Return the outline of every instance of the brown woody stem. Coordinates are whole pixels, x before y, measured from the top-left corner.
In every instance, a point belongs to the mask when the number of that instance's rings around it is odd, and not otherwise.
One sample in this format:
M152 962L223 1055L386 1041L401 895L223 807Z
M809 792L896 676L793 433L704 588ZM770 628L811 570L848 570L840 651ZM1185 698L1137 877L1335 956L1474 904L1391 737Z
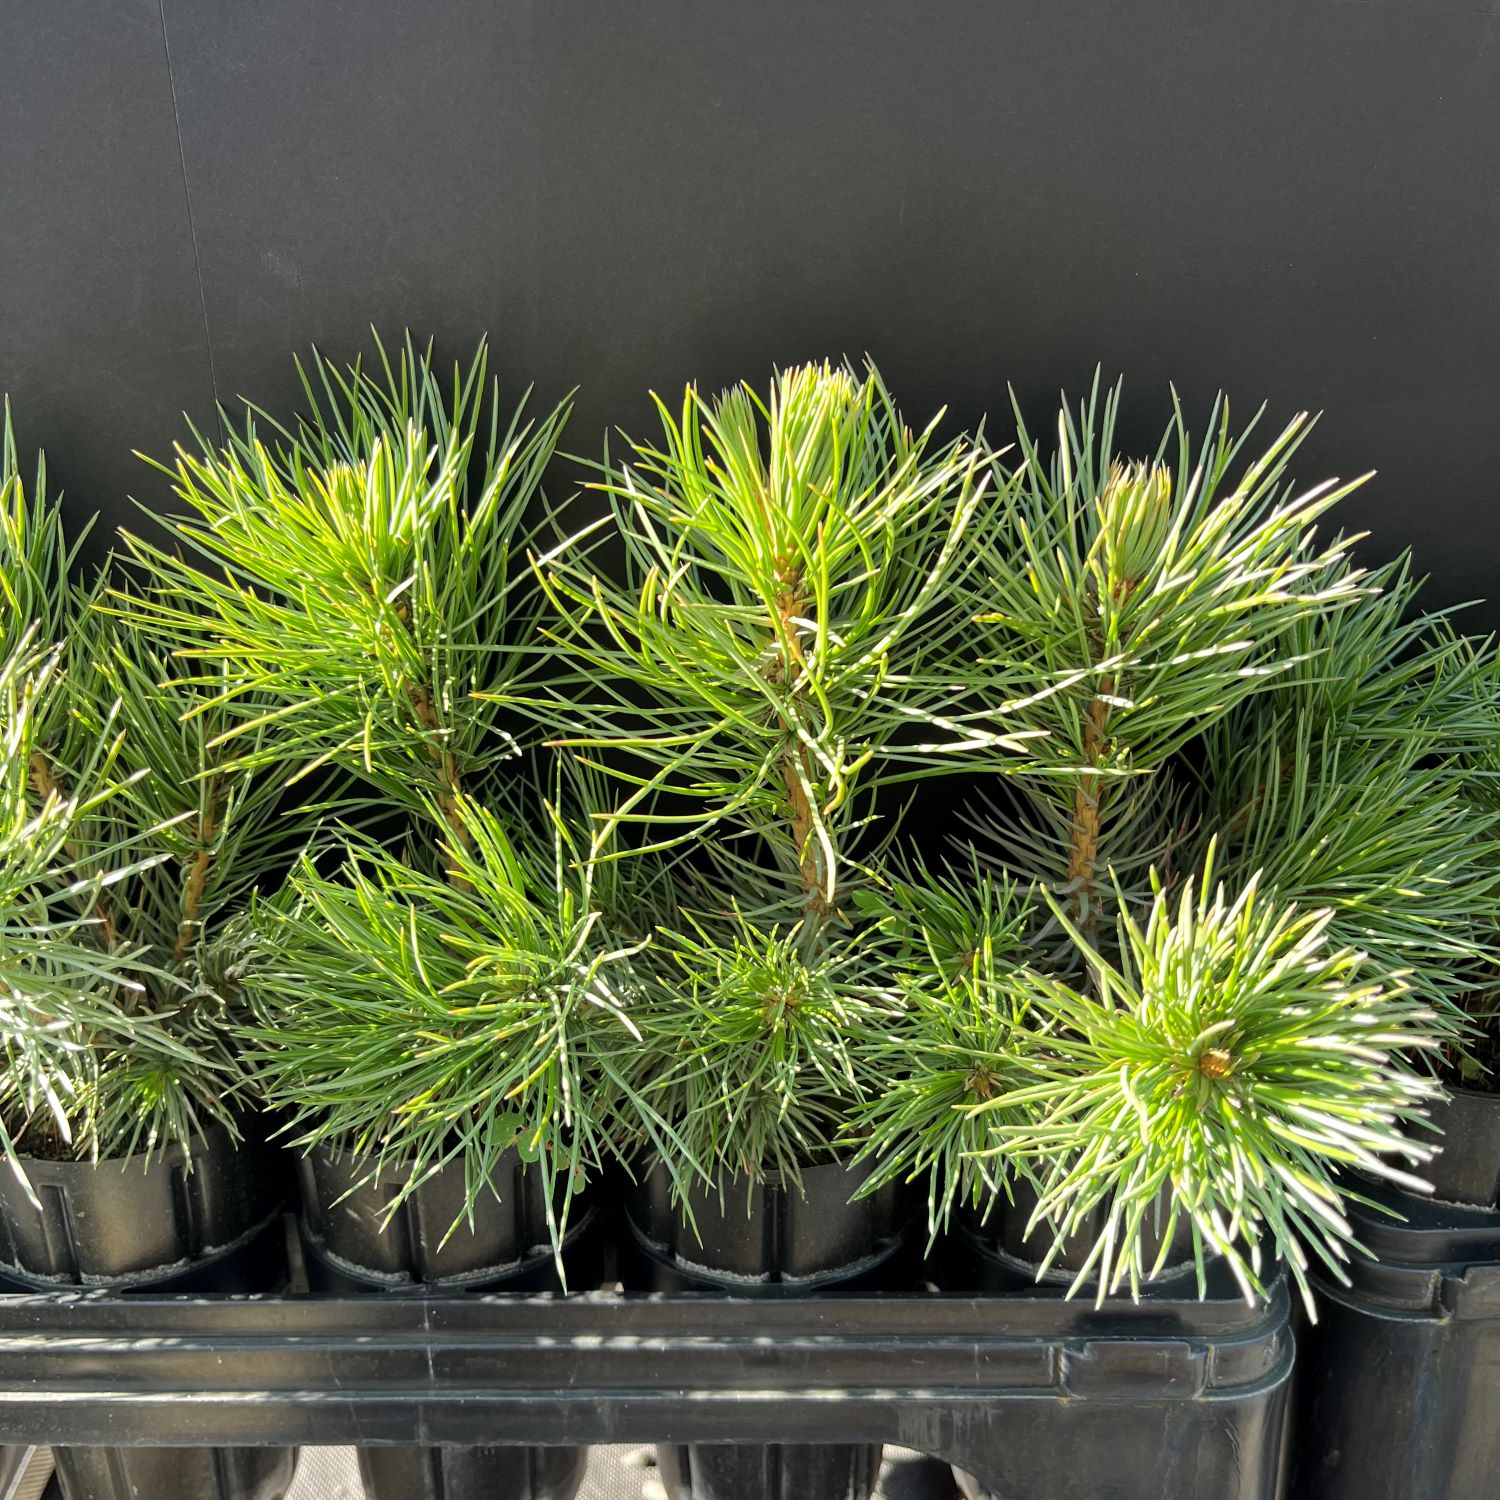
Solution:
M1069 843L1067 874L1071 892L1069 901L1072 914L1086 936L1098 927L1099 915L1098 901L1094 899L1101 829L1099 805L1102 778L1094 768L1082 772L1075 788ZM1097 698L1090 703L1085 716L1082 750L1086 766L1093 768L1101 764L1110 705ZM1112 680L1106 678L1101 684L1102 693L1112 692Z
M43 752L32 750L28 763L30 784L34 793L45 801L51 796L63 801L67 794L66 784ZM95 893L94 903L89 915L99 921L106 951L112 951L116 941L116 929L108 896L102 888ZM81 862L82 852L72 840L63 844L64 854L75 864Z
M408 690L419 723L433 736L425 741L427 755L432 764L438 785L438 804L445 823L460 848L472 853L473 842L462 816L459 801L462 777L456 760L440 738L442 729L430 685L423 683ZM471 889L471 882L455 872L450 872L449 880L460 889Z
M184 891L174 951L174 960L180 964L186 957L199 929L199 913L212 862L211 845L218 827L218 778L214 777L209 780L206 804L197 829L197 848L192 859Z
M804 898L804 910L811 916L824 916L828 913L816 849L816 815L806 790L814 781L812 760L807 747L793 737L783 755L781 767L790 819L790 831L799 862L799 879ZM806 666L796 626L807 605L800 592L800 580L795 573L783 579L776 601L783 658L781 665L782 682L791 689ZM790 718L782 717L789 736L796 734Z

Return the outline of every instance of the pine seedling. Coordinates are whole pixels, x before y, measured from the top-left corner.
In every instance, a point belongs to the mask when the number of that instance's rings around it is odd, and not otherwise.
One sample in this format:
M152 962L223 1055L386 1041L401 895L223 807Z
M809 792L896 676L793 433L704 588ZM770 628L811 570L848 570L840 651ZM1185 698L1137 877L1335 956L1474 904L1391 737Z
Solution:
M1097 389L1076 415L1064 411L1050 464L1022 427L1019 466L995 482L997 524L976 529L985 557L965 579L984 660L1030 690L1003 705L1006 725L1033 732L1030 755L974 820L980 853L1014 878L1020 922L994 950L988 1013L957 1002L907 1005L889 1053L910 1068L870 1111L866 1156L927 1166L934 1223L960 1200L982 1211L1016 1174L1041 1186L1033 1225L1053 1237L1052 1252L1104 1221L1078 1282L1097 1275L1100 1294L1150 1278L1178 1228L1190 1229L1198 1257L1222 1255L1252 1294L1262 1289L1268 1260L1285 1257L1305 1291L1311 1262L1337 1275L1351 1235L1341 1208L1352 1166L1414 1185L1429 1149L1407 1135L1433 1097L1439 1048L1465 1048L1463 1006L1494 972L1495 825L1477 760L1495 742L1492 649L1457 637L1445 617L1420 614L1404 562L1366 576L1314 527L1351 485L1292 495L1282 475L1306 427L1299 417L1256 459L1219 409L1207 444L1191 446L1179 410L1154 461L1125 464L1112 451L1118 392L1101 401ZM967 875L947 888L905 882L925 932L985 931L994 896ZM946 982L937 945L907 991ZM976 1070L1001 1082L991 1099L962 1096Z
M1139 894L1149 868L1160 867L1181 835L1182 819L1170 762L1236 707L1290 670L1304 653L1296 627L1349 607L1364 590L1361 572L1346 561L1346 541L1317 542L1315 525L1358 484L1328 483L1296 495L1285 482L1286 466L1307 431L1307 418L1295 417L1259 455L1248 449L1253 427L1236 436L1224 400L1216 404L1207 440L1195 446L1174 400L1174 419L1150 461L1123 463L1113 453L1119 387L1101 397L1097 382L1087 402L1059 414L1057 451L1047 460L1017 412L1019 466L1009 471L998 457L994 515L973 533L979 557L964 578L974 625L952 637L1008 694L981 688L1009 733L1029 732L1030 765L1009 783L1021 811L994 819L988 831L1001 863L1025 882L1038 881L1061 897L1068 917L1091 942L1110 940L1115 877Z
M911 780L976 751L1009 754L1017 743L1002 730L973 728L964 716L968 675L939 665L962 649L949 598L971 555L969 530L985 484L976 448L961 442L938 445L934 423L914 437L877 374L822 365L785 370L765 400L744 384L710 400L689 387L676 417L660 400L661 444L634 443L625 463L607 466L597 487L611 502L610 517L539 557L536 569L558 613L549 628L561 651L589 667L594 694L561 710L575 726L556 740L592 760L629 788L614 817L648 824L655 844L697 838L719 822L764 842L762 867L782 871L802 893L792 923L837 899L848 836L866 814L859 794ZM589 549L610 521L625 550L622 578L603 577L592 568Z
M192 1139L209 1120L235 1131L246 1104L246 1077L233 1040L232 1022L242 1003L238 982L246 956L240 918L255 890L280 878L318 818L318 811L287 799L284 770L265 752L263 727L232 749L217 735L228 717L205 686L173 680L173 663L135 629L83 599L72 629L67 684L71 726L53 748L55 774L70 785L82 782L77 759L111 721L119 731L120 790L80 830L80 845L87 867L122 841L137 841L157 858L113 886L100 915L103 942L139 945L157 973L150 1005L183 1048L184 1058L169 1066L150 1067L127 1048L102 1067L100 1149L114 1155Z
M507 418L487 378L485 348L447 384L409 337L394 363L380 346L377 371L341 369L320 357L300 369L308 408L293 429L254 409L218 451L195 434L201 453L180 446L168 472L186 512L167 521L168 546L127 536L131 552L151 575L147 593L119 607L174 648L188 678L232 717L217 736L251 762L270 755L310 772L331 764L349 772L387 804L421 820L436 811L444 841L468 837L460 799L483 791L517 750L513 701L537 661L537 598L525 560L538 522L527 518L568 411L561 406L532 423L521 405Z
M588 670L590 690L558 702L555 739L621 788L603 828L634 832L618 854L647 862L669 849L684 853L678 905L642 959L641 1045L621 1065L629 1074L633 1130L655 1146L681 1199L695 1173L717 1188L838 1158L875 1082L857 1060L876 1053L896 1006L875 924L852 908L853 893L873 880L895 830L877 820L879 793L960 764L1006 765L1024 744L992 721L975 728L971 663L958 666L964 624L951 602L972 555L970 532L986 483L977 447L909 430L877 373L821 365L783 370L765 398L743 384L711 399L690 387L677 414L659 401L663 437L606 466L597 487L612 507L606 519L536 558L537 573L557 612L548 629L559 650ZM601 577L590 552L609 533L623 546L623 574Z
M634 920L628 874L596 862L584 780L542 796L545 778L521 743L532 721L519 712L556 659L537 631L541 596L528 562L553 518L530 513L568 411L504 413L483 350L448 382L409 338L398 356L342 371L319 357L302 373L308 409L292 428L255 409L220 451L178 452L170 473L188 513L169 523L170 547L131 542L150 575L144 600L120 600L118 608L175 649L184 679L224 721L209 740L246 765L285 758L295 783L336 770L344 777L330 793L317 779L311 802L345 827L302 859L287 886L263 899L242 930L252 958L242 974L255 1011L238 1029L261 1096L290 1115L296 1144L358 1153L373 1179L399 1178L390 1212L450 1164L462 1170L466 1218L493 1188L496 1165L514 1147L541 1177L557 1249L577 1186L605 1149L614 1080L597 1058L629 1031L630 959L641 938L614 937Z
M639 900L623 888L621 867L596 867L576 845L577 810L519 800L504 817L465 798L454 804L463 829L445 851L451 879L419 869L376 843L354 843L336 877L325 876L311 856L303 860L285 891L260 907L255 924L263 956L247 977L258 1019L241 1028L259 1086L271 1106L289 1111L298 1145L340 1141L404 1177L391 1210L451 1162L463 1168L467 1215L489 1191L502 1156L513 1149L541 1175L555 1247L560 1246L573 1194L605 1152L615 1108L609 1073L594 1062L616 1032L637 1035L630 1014L638 942L619 943L614 935Z
M1452 758L1461 796L1475 823L1493 829L1490 819L1500 811L1500 651L1492 637L1482 643L1460 640L1462 651L1448 677L1459 686L1462 702L1471 710L1481 729ZM1478 929L1471 930L1470 941L1482 947L1487 961L1466 976L1467 988L1458 1001L1470 1023L1468 1032L1446 1046L1447 1076L1469 1088L1493 1091L1500 1086L1500 923L1496 919L1493 902L1464 914ZM1492 838L1475 853L1496 859Z
M1032 1165L1021 1154L993 1152L1005 1128L1018 1128L1032 1118L1025 1110L973 1108L1024 1091L1048 1066L1045 1029L1033 1000L1053 982L1028 966L1033 958L1031 905L1019 886L972 863L940 870L888 870L886 882L859 893L855 903L877 926L885 967L879 981L894 991L888 1020L856 1057L859 1074L874 1079L848 1137L874 1168L862 1191L874 1192L889 1183L926 1181L929 1231L934 1237L949 1226L955 1206L968 1206L982 1222L1009 1191L1014 1174L1035 1181Z
M1487 796L1477 760L1500 743L1500 724L1491 689L1496 669L1493 647L1454 635L1445 618L1419 612L1416 586L1404 560L1380 571L1373 591L1350 609L1299 625L1294 637L1302 660L1291 673L1220 721L1202 743L1198 772L1205 802L1204 830L1218 839L1221 873L1239 885L1258 875L1262 888L1305 908L1328 908L1331 940L1362 949L1375 973L1402 973L1411 992L1431 1004L1459 1050L1464 1050L1465 1002L1476 990L1490 989L1500 954L1490 913L1500 887L1500 803Z
M685 1198L695 1175L722 1191L734 1177L747 1187L773 1173L795 1184L803 1168L839 1159L839 1143L857 1112L868 1102L869 1077L857 1061L889 1022L891 1001L882 989L880 957L866 933L809 943L801 926L760 922L732 907L712 914L688 914L658 933L642 964L643 989L633 1012L645 1043L622 1062L631 1116L656 1147L679 1197Z
M72 577L88 527L69 542L57 501L49 492L44 454L38 454L32 483L29 491L21 468L8 397L5 401L0 436L0 585L0 648L7 659L18 659L27 648L45 647L64 638L70 598L58 582Z
M0 1154L25 1181L20 1158L53 1143L86 1156L96 1148L102 1059L129 1040L156 1062L182 1061L182 1052L143 1011L149 973L148 956L137 947L100 945L97 911L112 887L147 862L138 848L117 847L100 873L97 857L85 862L78 853L79 828L120 790L113 768L119 741L110 738L97 744L85 793L54 787L38 798L31 780L39 726L53 716L51 698L58 690L58 649L38 651L22 636L20 648L0 659L0 725L4 754L0 775L0 1040L6 1062L0 1092Z
M1215 880L1211 854L1201 877L1188 877L1175 903L1158 884L1144 924L1121 916L1120 963L1115 966L1090 944L1055 896L1054 909L1093 972L1092 994L1054 985L1038 992L1035 1003L1047 1020L1051 1078L975 1108L1035 1111L1035 1122L1015 1129L1002 1149L1033 1157L1043 1187L1033 1224L1046 1221L1060 1243L1099 1209L1106 1221L1074 1286L1095 1275L1100 1299L1127 1283L1133 1292L1162 1266L1144 1258L1147 1220L1164 1210L1163 1258L1181 1222L1190 1230L1202 1290L1206 1255L1222 1256L1249 1297L1263 1294L1268 1264L1283 1260L1311 1306L1310 1264L1340 1279L1353 1241L1338 1173L1349 1167L1407 1186L1421 1186L1408 1169L1432 1153L1403 1132L1403 1123L1420 1119L1439 1088L1411 1066L1411 1056L1436 1046L1431 1009L1408 991L1401 976L1372 973L1362 953L1329 942L1331 914L1276 902L1253 881L1233 896Z
M218 944L223 923L256 882L286 863L296 832L280 820L280 787L272 776L227 762L211 745L214 711L201 688L167 684L168 664L139 633L97 607L106 584L85 588L67 574L77 555L65 542L55 496L26 492L15 466L15 444L7 434L0 561L7 631L48 643L44 687L12 712L25 745L23 790L36 830L62 816L67 835L35 850L53 926L39 931L32 951L52 942L90 954L99 986L57 998L57 1040L78 1076L65 1108L58 1092L22 1144L36 1150L117 1156L189 1141L211 1120L235 1129L242 1080L224 1024L232 999Z

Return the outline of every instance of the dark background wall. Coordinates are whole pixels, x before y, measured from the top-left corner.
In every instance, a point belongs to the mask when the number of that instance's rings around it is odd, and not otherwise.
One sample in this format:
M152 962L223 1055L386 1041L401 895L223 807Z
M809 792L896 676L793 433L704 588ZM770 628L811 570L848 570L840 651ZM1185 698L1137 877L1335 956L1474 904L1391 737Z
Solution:
M1411 543L1445 599L1500 594L1495 558L1500 328L1500 2L1483 0L699 0L0 0L0 383L11 392L23 445L43 445L73 507L124 519L127 493L161 498L132 448L164 454L190 416L211 423L214 399L290 400L293 348L354 354L370 325L430 333L455 354L489 332L503 379L551 398L582 385L570 445L595 452L607 423L644 428L647 389L721 383L806 356L872 353L913 418L944 402L965 422L992 408L1002 429L1007 381L1043 422L1059 386L1080 389L1096 365L1129 377L1126 434L1143 442L1164 418L1169 379L1199 412L1221 385L1246 417L1265 398L1278 418L1304 406L1328 413L1299 460L1300 478L1379 469L1345 519L1374 529L1373 557Z

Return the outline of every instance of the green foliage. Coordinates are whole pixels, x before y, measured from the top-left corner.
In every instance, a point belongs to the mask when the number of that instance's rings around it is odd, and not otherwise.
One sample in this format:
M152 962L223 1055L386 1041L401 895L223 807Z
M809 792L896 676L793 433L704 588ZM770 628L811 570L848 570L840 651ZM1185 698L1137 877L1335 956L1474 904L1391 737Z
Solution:
M856 904L878 924L887 953L881 981L897 991L888 1023L857 1055L858 1073L872 1082L850 1135L874 1165L864 1190L871 1193L888 1183L926 1179L929 1227L934 1235L949 1224L954 1206L965 1203L986 1219L1015 1173L1035 1180L1029 1161L1015 1153L991 1154L1003 1128L1024 1125L1031 1114L1003 1103L1047 1070L1046 1023L1034 1003L1054 982L1029 967L1031 915L1020 888L970 865L940 872L904 871L880 888L861 893ZM976 1113L974 1105L1000 1100L1000 1107Z
M559 743L582 750L631 788L616 816L648 822L657 843L695 837L721 821L763 839L774 867L791 874L806 895L834 901L849 836L862 817L856 793L930 773L967 752L1012 750L1010 736L967 723L962 698L972 674L954 668L964 623L948 605L970 556L970 527L984 487L978 450L962 442L938 445L934 423L913 437L877 374L821 365L779 373L766 400L744 384L710 400L689 387L677 418L660 401L661 445L636 444L624 465L606 465L601 484L625 558L621 578L601 576L590 563L600 527L588 529L538 559L538 572L558 613L549 628L561 654L586 667L593 696L558 705ZM680 812L661 804L663 790L685 799Z
M1170 847L1177 822L1168 768L1173 758L1243 702L1279 679L1300 658L1298 627L1344 610L1362 594L1362 574L1344 560L1344 544L1318 545L1314 526L1354 485L1325 484L1298 496L1284 482L1286 467L1306 431L1306 418L1296 417L1259 455L1245 457L1252 429L1235 436L1226 402L1217 403L1206 442L1195 447L1179 407L1152 460L1142 463L1119 462L1113 449L1119 388L1101 399L1097 384L1087 403L1059 416L1057 449L1049 462L1018 416L1018 469L996 461L995 512L973 531L979 556L966 580L973 625L951 639L978 659L977 682L990 672L1008 697L983 688L989 702L1009 732L1030 731L1030 762L1014 782L1023 810L994 829L1001 844L1015 846L1017 874L1045 882L1090 937L1109 934L1112 872L1139 876Z
M380 347L378 371L340 369L318 356L301 372L308 407L293 431L255 409L217 452L195 434L201 454L179 447L169 474L188 512L166 522L172 546L126 538L151 580L146 595L119 603L128 615L202 670L194 679L232 719L217 735L251 762L270 758L311 769L330 763L344 767L391 804L423 817L437 809L446 837L462 833L456 799L484 782L516 749L508 704L536 662L537 596L525 560L534 538L526 517L566 417L566 407L529 422L522 406L503 420L497 388L487 387L485 348L447 384L409 338L394 363Z
M574 823L555 803L534 807L519 803L502 816L465 798L455 804L463 832L446 850L454 879L427 873L374 844L355 844L334 878L305 858L282 896L256 910L254 948L263 955L245 976L258 1018L241 1029L266 1100L291 1114L301 1144L342 1141L406 1176L397 1203L450 1161L463 1164L468 1211L489 1190L500 1157L514 1148L542 1174L556 1241L560 1242L574 1190L600 1158L613 1117L610 1087L592 1060L617 1036L635 1031L629 1012L638 944L618 944L603 914L629 904L614 873L599 875L574 845Z
M404 1179L403 1198L449 1161L462 1162L470 1213L504 1150L520 1148L545 1176L560 1239L577 1176L600 1155L607 1086L589 1070L594 1034L619 1027L631 942L604 938L627 919L629 877L593 868L589 819L518 792L536 780L520 755L534 670L555 665L538 633L542 597L529 563L555 518L530 514L568 412L504 414L483 348L448 381L409 338L394 358L378 347L375 366L341 369L318 356L301 372L307 408L291 428L254 408L222 448L179 449L169 472L187 513L168 521L168 544L129 539L148 582L113 608L177 655L180 692L199 695L187 722L201 725L205 745L237 771L281 765L339 835L318 841L283 888L230 930L242 959L232 967L256 1008L237 1028L260 1095L294 1115L299 1142L353 1146Z
M537 573L555 609L548 635L582 678L567 678L548 709L555 740L622 788L599 834L634 833L601 857L648 861L688 844L693 854L677 871L677 912L659 920L635 1010L643 1042L620 1060L627 1140L650 1139L684 1191L693 1172L718 1185L736 1174L787 1173L836 1154L869 1095L857 1058L874 1054L897 1009L875 923L849 905L873 879L896 830L877 818L876 793L960 764L1005 767L1023 748L973 696L973 662L963 662L964 619L952 603L973 556L971 532L986 486L980 448L936 439L937 419L914 436L876 372L819 365L782 370L764 397L743 383L711 399L689 387L677 415L660 401L661 441L633 444L624 463L606 463L597 489L610 500L609 515L536 559ZM624 554L617 576L602 576L593 557L611 542Z
M66 545L54 496L26 493L15 471L15 445L7 429L0 551L7 637L42 641L47 652L7 702L14 839L28 879L8 904L7 949L32 975L12 985L13 995L46 993L50 1063L39 1052L13 1071L3 1130L23 1149L117 1156L191 1138L210 1119L233 1127L243 1081L225 1026L234 1001L229 966L216 950L222 924L255 885L285 865L299 832L280 818L281 788L271 773L234 765L211 743L217 710L205 688L168 684L168 664L139 633L97 607L104 584L85 589L67 575L77 553ZM51 1067L54 1085L40 1091L32 1080Z
M5 402L0 437L0 594L0 649L8 660L27 646L62 640L69 601L58 582L70 576L84 535L68 544L59 507L48 491L44 455L38 455L33 484L28 493L20 465L8 398Z
M1143 1263L1142 1231L1168 1189L1163 1255L1179 1220L1189 1223L1201 1281L1204 1253L1223 1255L1249 1295L1262 1290L1263 1250L1286 1263L1306 1294L1309 1255L1340 1278L1351 1237L1335 1173L1348 1166L1411 1186L1417 1181L1395 1163L1425 1160L1431 1149L1402 1135L1401 1122L1419 1119L1438 1087L1412 1070L1409 1056L1435 1045L1429 1008L1393 976L1372 971L1361 953L1329 943L1330 912L1300 910L1262 894L1254 880L1232 897L1214 878L1211 855L1200 880L1188 878L1175 904L1158 884L1144 926L1124 916L1119 966L1104 959L1056 907L1092 971L1094 994L1054 985L1037 994L1037 1007L1048 1020L1049 1078L977 1109L1034 1110L1035 1122L1012 1130L1002 1149L1033 1157L1043 1188L1037 1212L1063 1239L1098 1208L1107 1222L1079 1279L1096 1272L1100 1297L1128 1280L1133 1292L1159 1265Z
M1127 465L1113 456L1117 391L1101 402L1097 391L1075 416L1064 409L1050 462L1022 427L1017 469L998 462L991 523L973 527L983 554L962 580L976 630L966 644L1018 694L994 704L1028 752L970 819L977 855L1006 873L1005 900L971 874L889 882L885 929L903 935L901 1019L875 1057L863 1153L881 1164L881 1179L926 1176L934 1228L962 1201L983 1211L1017 1174L1041 1185L1036 1224L1056 1253L1095 1214L1105 1218L1087 1270L1105 1291L1152 1274L1157 1206L1191 1227L1198 1252L1226 1256L1249 1291L1262 1284L1262 1251L1287 1258L1304 1286L1309 1257L1336 1270L1348 1247L1338 1170L1353 1165L1390 1176L1427 1155L1402 1132L1423 1115L1440 1046L1473 1054L1463 1015L1494 988L1497 854L1495 651L1416 609L1416 588L1403 562L1366 576L1313 528L1350 485L1291 496L1282 475L1306 425L1298 418L1259 457L1246 460L1221 404L1209 442L1195 449L1178 413L1153 461ZM983 963L951 968L977 938Z
M1493 648L1454 636L1444 619L1419 613L1415 587L1403 561L1374 579L1380 588L1351 609L1300 625L1294 639L1304 661L1269 690L1219 722L1203 743L1200 775L1208 810L1204 827L1219 835L1223 876L1239 884L1258 874L1264 889L1303 906L1329 908L1332 938L1366 951L1377 974L1402 973L1412 990L1439 1009L1433 1024L1461 1031L1464 1004L1475 989L1493 988L1498 949L1492 910L1500 880L1500 805L1486 803L1472 757L1500 742Z
M1453 748L1451 764L1459 794L1472 817L1471 828L1482 827L1488 832L1477 848L1470 846L1469 871L1494 852L1493 817L1500 809L1500 652L1492 639L1480 644L1459 638L1456 659L1446 667L1444 681L1459 688L1461 701L1471 709L1477 723L1468 730L1466 740ZM1464 911L1461 924L1483 948L1485 959L1477 968L1461 964L1445 998L1451 999L1463 983L1468 987L1459 1000L1471 1023L1471 1032L1448 1046L1448 1060L1452 1072L1466 1087L1500 1090L1500 985L1495 956L1500 949L1500 920L1493 902Z
M0 664L0 726L5 750L0 831L0 1040L6 1063L0 1082L0 1152L18 1173L23 1155L61 1151L79 1157L126 1152L144 1140L154 1144L185 1135L176 1094L147 1109L124 1072L159 1086L212 1071L174 1023L177 1006L163 997L170 984L149 945L118 929L113 915L121 892L155 873L164 857L147 830L117 815L117 804L130 795L136 780L122 765L123 739L107 721L75 775L65 781L38 773L48 760L39 727L58 716L57 701L70 696L59 668L60 649L36 653L24 647Z
M100 1065L97 1132L101 1151L111 1155L190 1138L210 1119L235 1129L246 1082L229 1029L238 1007L235 917L258 886L280 877L305 837L311 812L287 804L280 774L269 755L240 759L215 735L225 714L204 686L174 682L170 662L137 632L83 599L71 624L65 681L69 721L48 752L49 775L65 785L88 785L86 757L111 724L118 737L116 792L76 829L76 844L83 869L103 875L121 845L140 845L154 857L112 883L107 904L96 906L101 944L140 951L152 967L147 1003L181 1047L171 1063L151 1063L128 1048ZM261 750L263 729L248 742Z
M875 1079L857 1061L891 1019L891 999L879 988L883 964L868 932L830 936L804 921L783 926L758 921L740 910L726 892L726 905L707 912L686 912L659 933L641 960L642 987L631 1013L644 1043L620 1059L621 1102L658 1150L684 1197L694 1173L719 1188L738 1175L745 1183L777 1171L796 1181L802 1167L831 1160Z
M0 1040L6 1063L0 1082L0 1149L14 1167L20 1138L45 1134L88 1149L88 1113L95 1077L95 1040L119 1037L126 1023L117 995L143 993L144 968L138 952L101 953L94 939L95 920L87 915L105 892L105 881L80 870L74 851L75 829L110 796L116 783L108 774L117 746L105 741L98 746L96 768L104 772L83 797L55 792L38 800L29 781L37 729L56 690L57 652L33 650L22 635L20 648L0 659L0 724L4 753L0 774Z
M68 706L28 731L50 759L52 818L88 780L88 748L109 744L108 801L68 812L58 964L91 947L140 973L98 981L193 1061L166 1067L130 1050L115 1095L34 1064L29 1098L92 1088L100 1137L234 1099L248 1065L262 1097L292 1114L298 1141L353 1146L415 1186L461 1160L470 1212L506 1151L520 1151L544 1177L559 1244L573 1192L603 1157L654 1149L686 1188L853 1157L871 1165L868 1187L922 1180L934 1233L960 1208L981 1215L1024 1180L1058 1249L1092 1214L1106 1223L1087 1266L1102 1294L1153 1274L1147 1219L1159 1212L1258 1291L1270 1256L1337 1274L1349 1247L1342 1168L1411 1181L1428 1151L1406 1133L1433 1096L1440 1049L1481 1061L1470 1020L1493 1001L1500 842L1500 659L1420 608L1404 563L1365 574L1321 527L1352 484L1295 492L1286 475L1308 426L1299 416L1258 452L1220 403L1200 444L1180 413L1143 463L1115 455L1118 389L1062 412L1054 455L1022 428L1013 458L906 426L877 372L811 365L660 411L662 435L597 470L608 514L567 536L536 503L567 412L503 415L482 351L448 382L410 341L371 372L315 361L303 374L308 411L290 428L253 409L223 447L178 452L170 471L184 507L164 544L130 541L146 583L65 615L85 645L51 667ZM8 586L51 640L63 634L47 577L68 556L45 508L9 478ZM972 847L946 868L893 809L918 780L983 772ZM350 819L274 889L284 833ZM282 817L289 775L305 801L297 822ZM396 837L376 840L375 813L396 813Z

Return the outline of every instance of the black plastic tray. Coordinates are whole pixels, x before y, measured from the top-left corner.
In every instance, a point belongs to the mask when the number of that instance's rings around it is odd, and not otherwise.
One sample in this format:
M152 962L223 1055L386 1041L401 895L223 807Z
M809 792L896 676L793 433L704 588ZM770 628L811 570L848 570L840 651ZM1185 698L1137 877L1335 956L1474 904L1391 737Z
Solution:
M1032 1296L828 1296L786 1301L716 1296L587 1294L561 1296L395 1293L377 1297L201 1297L83 1293L0 1297L0 1441L83 1445L550 1444L815 1441L901 1444L953 1462L1005 1497L1214 1496L1216 1500L1269 1500L1276 1494L1292 1347L1286 1291L1279 1285L1268 1303L1252 1310L1229 1296L1098 1309L1039 1288Z

